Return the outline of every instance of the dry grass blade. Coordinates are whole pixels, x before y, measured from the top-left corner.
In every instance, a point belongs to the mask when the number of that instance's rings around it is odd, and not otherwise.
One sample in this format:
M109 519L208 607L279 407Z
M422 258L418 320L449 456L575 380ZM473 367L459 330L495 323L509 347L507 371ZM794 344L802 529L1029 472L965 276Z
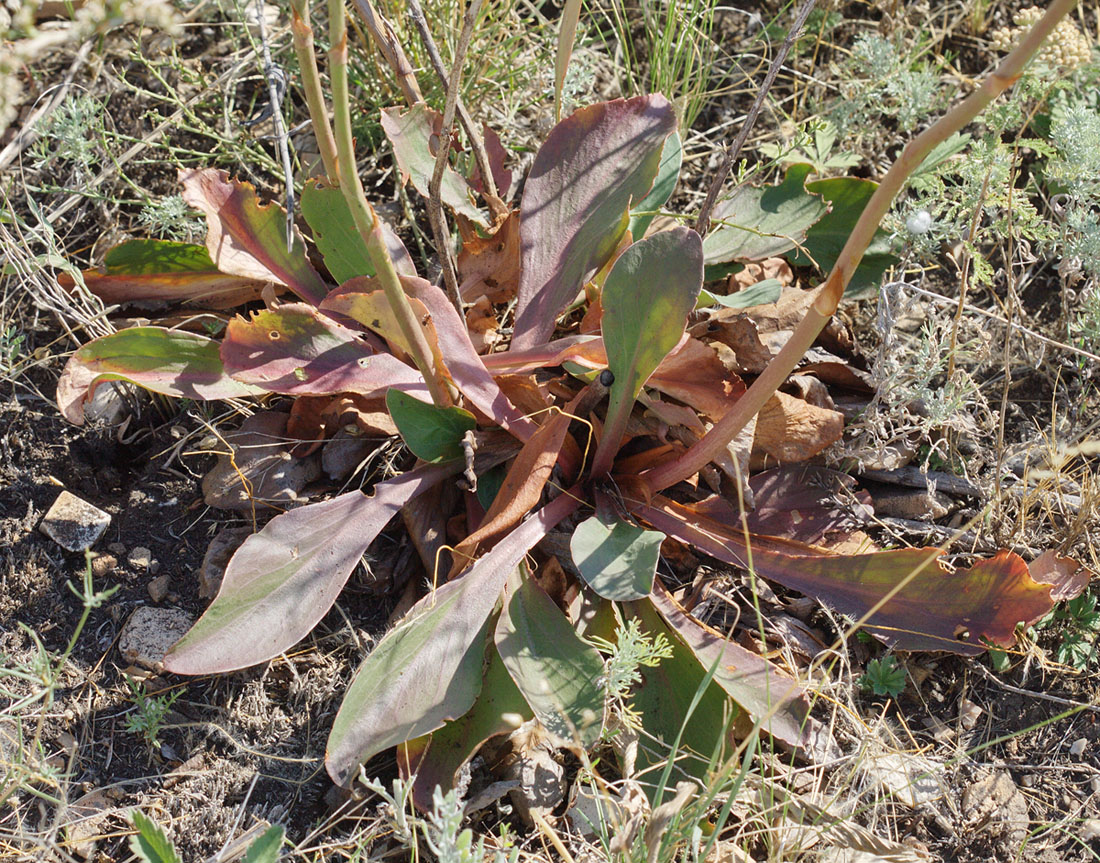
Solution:
M581 9L581 0L567 0L560 18L558 41L555 59L555 120L561 120L563 86L570 62L575 41L576 31Z

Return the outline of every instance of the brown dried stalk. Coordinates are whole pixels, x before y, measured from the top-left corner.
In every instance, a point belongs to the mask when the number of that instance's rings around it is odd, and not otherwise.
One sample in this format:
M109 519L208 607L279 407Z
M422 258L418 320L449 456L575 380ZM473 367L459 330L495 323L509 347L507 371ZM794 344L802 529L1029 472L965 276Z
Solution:
M650 495L690 477L724 452L726 446L775 393L811 346L838 306L844 292L882 220L909 177L936 146L974 120L992 101L1017 80L1023 68L1061 20L1075 7L1077 0L1053 0L1047 11L1018 45L976 90L908 144L882 180L861 215L826 281L817 289L813 304L786 344L730 411L681 457L644 473L642 477Z

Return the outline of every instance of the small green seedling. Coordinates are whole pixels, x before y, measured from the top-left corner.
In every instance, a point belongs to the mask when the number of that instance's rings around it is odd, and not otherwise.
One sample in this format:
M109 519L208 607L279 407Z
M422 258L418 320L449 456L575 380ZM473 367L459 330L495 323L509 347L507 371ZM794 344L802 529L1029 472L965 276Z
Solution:
M133 694L134 710L126 719L126 730L132 733L141 735L151 748L159 748L160 743L159 737L165 726L165 719L173 704L183 690L178 690L166 695L149 695L145 693L143 687L127 675L126 680Z
M888 696L896 698L905 689L905 671L898 666L895 657L888 655L878 659L874 659L868 662L866 671L859 679L859 684L864 691L870 691L879 696Z
M131 819L137 833L130 838L130 851L144 863L182 863L182 859L163 829L140 811L134 810L131 814ZM280 825L273 825L266 830L252 842L242 859L244 863L275 863L278 859L285 835L285 829Z

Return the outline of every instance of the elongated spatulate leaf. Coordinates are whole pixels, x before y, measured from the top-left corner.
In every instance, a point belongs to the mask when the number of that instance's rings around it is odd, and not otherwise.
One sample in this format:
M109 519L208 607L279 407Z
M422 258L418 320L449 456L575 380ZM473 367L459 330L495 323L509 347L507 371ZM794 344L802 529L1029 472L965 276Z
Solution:
M262 387L268 391L294 395L325 395L351 391L366 396L383 394L392 387L426 396L427 390L420 373L388 354L376 352L353 331L337 323L307 304L294 303L255 312L248 320L238 317L230 321L221 348L221 357L227 372L237 380Z
M341 284L355 277L374 275L374 267L370 260L365 239L356 228L346 200L340 188L330 185L322 178L313 178L307 182L301 197L302 213L313 232L313 238L324 259L325 264L335 280ZM386 245L398 273L405 275L416 275L415 264L401 241L383 220L381 224Z
M597 104L579 110L554 128L538 152L525 185L521 203L521 247L522 263L513 347L520 351L544 343L553 332L557 315L575 298L583 283L607 261L625 230L624 217L632 201L640 201L649 191L657 174L664 140L675 130L675 115L668 100L658 94Z
M214 264L205 246L194 244L152 239L134 239L114 247L105 255L104 268L83 271L83 279L88 289L107 304L150 303L188 303L205 308L218 309L230 308L259 298L266 281L221 273ZM73 287L76 281L67 274L58 275L58 283L65 289Z
M511 533L463 575L421 600L403 621L377 644L357 673L340 708L328 740L326 767L335 783L346 786L354 779L359 765L383 749L439 729L447 721L464 715L473 705L482 685L484 648L487 623L507 577L537 542L578 505L570 494L563 494Z
M943 650L972 656L983 651L987 642L1008 647L1014 643L1017 623L1031 624L1052 608L1051 585L1035 582L1022 558L1005 551L968 569L947 572L939 559L943 553L935 548L897 550L855 555L831 554L815 547L771 537L753 536L751 559L753 570L761 576L817 598L851 617L861 618L898 585L905 584L864 626L904 650ZM681 504L657 496L653 506L638 505L632 510L650 524L714 557L737 566L747 567L750 559L742 533Z
M714 681L770 735L808 755L825 755L836 746L829 741L829 733L809 717L809 703L804 690L798 682L766 659L741 647L688 615L659 583L650 598L665 621L690 648L703 667L709 669L717 662Z
M567 744L577 743L586 747L598 740L603 720L603 695L599 684L604 664L598 652L579 637L573 626L554 602L521 567L509 582L509 593L495 631L496 647L513 680L543 726Z
M157 327L133 327L95 340L81 347L69 360L58 384L56 397L62 414L72 423L79 425L84 422L84 404L91 399L99 384L110 381L128 381L151 391L171 396L201 400L248 397L263 394L263 389L233 379L226 374L219 353L219 342L201 335Z
M330 608L370 543L405 503L462 469L460 463L434 466L423 466L377 485L372 498L356 491L280 514L244 543L229 562L219 593L205 613L165 657L165 667L174 673L199 674L230 671L263 662L288 649L310 632Z
M426 811L431 808L433 792L437 785L447 790L454 786L457 772L489 738L515 730L518 724L531 718L532 710L515 684L499 655L495 644L490 643L487 649L483 687L475 703L466 714L429 735L407 742L399 755L399 763L409 766L409 772L416 775L413 795L416 805Z
M211 259L222 273L284 284L304 301L317 305L327 292L327 287L307 259L304 242L295 228L289 251L287 245L286 211L274 204L261 205L253 187L247 183L229 179L227 172L215 169L180 171L179 178L184 187L183 197L186 203L205 212L208 228L206 243Z
M607 468L610 457L618 448L628 418L641 387L682 338L688 316L694 308L702 284L703 272L702 246L698 233L684 226L652 235L630 246L616 261L605 283L601 298L603 309L602 330L609 368L615 376L611 388L604 435L592 470L597 473Z

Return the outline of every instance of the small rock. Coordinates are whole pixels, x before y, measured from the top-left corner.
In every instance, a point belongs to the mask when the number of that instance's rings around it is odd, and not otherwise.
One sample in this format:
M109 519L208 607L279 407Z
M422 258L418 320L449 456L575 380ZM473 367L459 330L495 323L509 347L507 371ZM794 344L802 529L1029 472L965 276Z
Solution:
M114 555L108 554L98 554L92 561L92 570L93 578L101 579L113 572L118 565L118 560Z
M169 580L169 575L165 574L157 577L150 581L147 587L148 592L153 602L158 603L162 602L168 594Z
M68 551L77 552L87 550L102 536L110 522L110 515L67 491L62 491L41 521L39 526L40 530Z
M943 765L929 759L900 752L869 758L864 768L867 777L876 785L908 806L913 808L943 797L949 789L943 775Z
M126 546L120 542L113 542L108 544L108 551L117 556L122 556L126 554L127 550Z
M84 795L64 809L58 823L65 828L70 849L82 857L90 860L94 856L98 840L104 836L107 816L118 809L111 790L96 789Z
M212 598L217 594L229 560L240 546L253 532L250 527L226 528L220 530L207 548L199 573L199 598Z
M150 549L140 546L132 548L127 558L129 565L135 569L144 571L149 570L153 562L152 553Z
M1089 841L1100 840L1100 819L1087 819L1081 825L1081 838L1085 841Z
M959 717L962 727L968 731L973 730L979 718L983 711L978 705L968 699L964 698L960 701L959 710Z
M124 626L119 638L119 649L125 661L145 667L158 672L163 669L163 660L166 653L190 628L192 621L191 616L179 609L166 609L144 606L135 610Z
M1017 849L1027 835L1030 821L1026 799L1006 772L998 771L981 778L965 789L962 798L962 810L965 821L971 829L986 834L1003 849Z
M1100 776L1096 776L1098 777L1093 777L1090 781L1090 787L1093 792L1100 795Z
M1069 747L1069 754L1076 758L1081 758L1087 747L1089 741L1085 738L1079 738Z

